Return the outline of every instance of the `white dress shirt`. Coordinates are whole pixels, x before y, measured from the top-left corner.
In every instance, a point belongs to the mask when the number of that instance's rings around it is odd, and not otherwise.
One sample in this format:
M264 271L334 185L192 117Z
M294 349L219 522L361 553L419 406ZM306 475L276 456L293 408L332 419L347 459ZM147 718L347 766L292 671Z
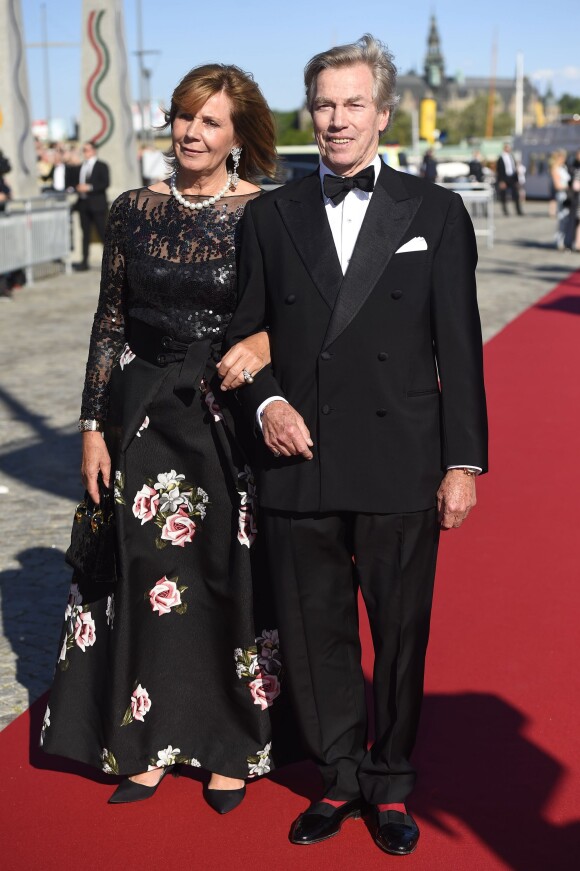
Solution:
M66 169L64 164L63 163L59 164L55 164L53 171L52 186L55 191L61 192L65 190L65 173Z
M325 209L334 241L343 274L346 273L369 204L373 193L354 188L354 189L348 192L345 198L337 205L323 193ZM375 173L375 184L382 165L381 157L377 154L372 163ZM323 185L324 175L333 174L322 161L319 169L321 185Z
M90 177L94 166L97 160L96 155L87 160L82 163L80 171L80 175L79 180L81 184L87 183L87 178Z

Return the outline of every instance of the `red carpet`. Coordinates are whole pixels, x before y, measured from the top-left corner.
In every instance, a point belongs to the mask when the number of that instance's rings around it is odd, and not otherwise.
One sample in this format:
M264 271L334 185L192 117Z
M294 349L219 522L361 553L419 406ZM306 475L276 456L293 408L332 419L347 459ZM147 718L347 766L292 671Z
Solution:
M43 713L41 702L7 728L0 736L1 865L4 871L50 871L77 866L84 870L241 871L272 868L281 871L381 869L401 862L408 871L572 871L580 866L580 716L578 607L580 603L579 526L580 478L580 273L575 273L487 345L486 356L492 442L492 472L479 483L479 505L464 530L445 534L439 567L422 728L416 758L422 775L411 806L423 830L418 852L403 861L379 853L362 822L349 821L338 838L310 848L292 847L287 840L288 825L317 789L316 775L309 766L295 767L249 787L245 803L229 817L219 818L202 802L200 783L189 777L168 779L152 801L136 806L108 807L106 801L111 789L105 778L43 757L35 747ZM370 673L371 653L365 625L366 665Z

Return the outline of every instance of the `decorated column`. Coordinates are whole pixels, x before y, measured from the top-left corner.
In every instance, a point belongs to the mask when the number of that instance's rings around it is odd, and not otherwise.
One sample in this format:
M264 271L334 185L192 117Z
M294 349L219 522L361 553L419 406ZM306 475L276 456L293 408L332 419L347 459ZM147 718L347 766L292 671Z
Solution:
M26 59L20 0L1 0L0 5L0 148L10 162L12 169L6 180L15 198L24 198L37 195L39 191L36 173L36 156L31 129L31 120Z
M109 199L123 191L140 185L136 139L133 127L129 90L129 75L122 6L122 0L83 0L82 66L81 70L82 82L80 135L83 141L93 141L99 150L99 158L109 164L111 179Z

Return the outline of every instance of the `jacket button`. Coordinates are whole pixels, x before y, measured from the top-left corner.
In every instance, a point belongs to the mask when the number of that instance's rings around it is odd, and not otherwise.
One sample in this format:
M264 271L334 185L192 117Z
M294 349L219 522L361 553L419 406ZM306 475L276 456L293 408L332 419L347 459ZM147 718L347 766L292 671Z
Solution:
M159 354L157 357L157 362L160 366L164 366L166 362L166 356L163 354Z
M293 305L296 300L296 295L294 294L289 294L285 299L285 303L289 305Z
M333 355L329 352L327 351L323 351L320 356L322 360L327 361L331 359Z
M401 298L403 294L404 293L400 290L396 290L391 293L391 295L392 299L397 300Z
M172 340L173 339L169 336L163 336L163 337L161 341L161 346L164 348L168 348Z
M382 362L387 360L388 358L388 353L384 352L379 352L377 356L378 360Z
M326 404L322 406L321 410L324 415L328 415L331 411L331 407L327 404Z
M386 416L387 414L387 410L383 408L381 408L376 411L376 415L381 418Z

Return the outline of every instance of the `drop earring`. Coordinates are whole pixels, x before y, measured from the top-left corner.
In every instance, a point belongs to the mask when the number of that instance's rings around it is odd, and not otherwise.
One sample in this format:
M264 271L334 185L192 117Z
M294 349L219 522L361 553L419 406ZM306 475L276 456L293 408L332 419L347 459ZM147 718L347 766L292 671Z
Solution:
M237 171L240 161L242 150L242 146L234 146L231 150L231 154L233 161L233 171L231 177L231 184L234 189L236 189L240 179Z

